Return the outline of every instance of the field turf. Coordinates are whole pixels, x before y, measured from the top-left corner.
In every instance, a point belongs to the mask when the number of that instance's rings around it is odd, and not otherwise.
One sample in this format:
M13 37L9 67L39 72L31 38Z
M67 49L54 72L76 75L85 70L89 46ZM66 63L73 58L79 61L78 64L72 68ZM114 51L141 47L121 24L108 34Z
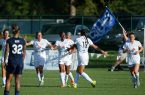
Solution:
M92 88L90 84L84 79L81 77L79 81L78 87L77 89L71 88L61 88L59 87L60 83L59 75L58 71L45 71L45 85L41 87L38 87L38 84L36 75L34 70L24 70L21 83L21 95L145 95L145 72L143 71L140 72L140 76L141 86L138 88L137 89L133 88L130 77L129 71L120 71L110 72L105 68L87 68L86 71L91 77L93 79L97 81L97 83L96 88ZM12 85L10 95L14 95L14 83L12 80ZM0 95L3 95L3 92L4 88L0 88ZM75 77L75 73L73 70L73 74ZM2 85L1 83L0 81L0 85ZM0 79L1 81L1 77Z

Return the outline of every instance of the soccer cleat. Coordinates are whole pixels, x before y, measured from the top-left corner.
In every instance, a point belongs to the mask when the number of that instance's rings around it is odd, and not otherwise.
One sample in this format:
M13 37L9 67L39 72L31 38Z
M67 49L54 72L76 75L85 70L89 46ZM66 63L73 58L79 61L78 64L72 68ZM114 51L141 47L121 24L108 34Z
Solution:
M94 89L96 85L96 81L93 81L91 84Z
M77 84L74 83L73 88L77 88Z
M115 69L113 66L110 71L113 72Z
M41 81L40 84L40 86L43 86L44 85L44 81Z
M67 86L62 84L62 85L59 87L64 88Z
M72 82L70 82L72 86L75 84L73 80L70 81Z
M136 83L134 84L134 88L137 88L138 87Z

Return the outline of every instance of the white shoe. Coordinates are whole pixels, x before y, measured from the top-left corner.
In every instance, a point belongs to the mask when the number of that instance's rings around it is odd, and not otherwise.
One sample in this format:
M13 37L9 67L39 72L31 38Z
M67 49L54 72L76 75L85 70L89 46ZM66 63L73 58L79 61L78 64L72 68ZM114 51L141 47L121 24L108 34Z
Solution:
M40 84L40 86L43 86L44 85L44 81L41 81Z
M134 84L134 88L137 88L138 87L136 83Z
M113 72L115 68L113 66L111 69L111 72Z

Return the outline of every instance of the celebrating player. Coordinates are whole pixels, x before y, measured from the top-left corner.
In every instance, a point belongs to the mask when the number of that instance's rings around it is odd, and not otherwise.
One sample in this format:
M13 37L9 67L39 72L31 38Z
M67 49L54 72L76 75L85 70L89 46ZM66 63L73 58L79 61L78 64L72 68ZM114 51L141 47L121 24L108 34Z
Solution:
M44 65L46 62L46 54L45 50L47 46L51 47L51 43L47 41L47 40L42 38L42 33L41 32L37 32L36 35L36 39L35 39L31 41L26 44L28 46L29 45L33 45L34 49L34 63L36 71L38 77L39 85L40 86L44 85L44 78L43 69Z
M65 76L66 85L69 86L68 81L68 77L70 77L72 86L74 83L74 78L71 72L70 73L70 69L72 62L72 54L68 54L70 55L67 55L64 62L65 64L66 78ZM71 38L71 33L69 32L67 32L66 39L65 38L66 45L65 46L66 48L70 48L74 43L74 42ZM67 50L66 52L68 52Z
M122 28L123 32L123 43L119 48L118 54L117 57L117 62L116 60L115 65L114 63L112 67L111 68L112 73L113 72L117 66L121 64L123 61L124 60L126 59L127 55L127 53L125 52L123 52L123 46L125 43L126 42L130 41L128 37L129 33L125 33L127 32L123 29Z
M135 37L134 33L130 33L129 37L130 39L130 41L125 43L124 47L123 45L124 51L125 53L126 51L128 55L127 56L127 61L130 72L132 77L132 81L134 85L134 88L138 88L136 87L140 86L139 75L140 60L140 55L139 55L141 51L142 53L143 48L140 42L136 40L135 41Z
M65 82L65 78L66 72L65 71L65 67L64 62L65 64L64 59L66 57L62 57L65 53L66 55L66 52L67 48L65 46L67 45L65 44L66 34L64 32L60 32L59 37L60 35L60 40L56 41L55 45L56 47L54 48L57 48L59 52L59 60L58 58L59 62L59 69L61 81L61 87L65 87L66 86Z
M4 38L0 39L0 44L2 47L2 55L1 60L2 66L1 64L2 72L2 79L3 83L2 87L5 87L6 81L6 72L4 64L4 56L6 44L6 40L9 39L9 32L6 28L3 32L3 37Z
M10 87L13 76L15 77L15 95L20 95L19 90L20 92L20 81L23 68L25 55L26 44L24 39L19 37L20 31L20 29L14 24L12 27L13 37L12 37L7 40L6 47L5 55L4 59L4 63L6 66L6 73L7 71L6 80L6 84L4 92L4 95L9 95ZM8 64L6 61L8 57Z
M93 81L85 72L85 66L88 65L89 59L88 50L89 46L90 46L97 50L101 52L102 54L107 55L107 52L104 51L99 48L98 46L94 45L92 41L88 38L87 38L86 34L86 30L83 29L80 31L81 35L79 38L77 38L74 46L77 48L78 60L78 66L77 68L75 81L74 88L77 88L78 81L80 76L84 77L85 79L91 83L92 87L95 87L96 83L96 81Z

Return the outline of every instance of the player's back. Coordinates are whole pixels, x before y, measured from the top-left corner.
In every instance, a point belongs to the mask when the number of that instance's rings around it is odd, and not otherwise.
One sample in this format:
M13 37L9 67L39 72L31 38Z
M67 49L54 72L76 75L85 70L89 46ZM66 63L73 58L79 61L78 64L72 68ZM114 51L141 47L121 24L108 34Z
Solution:
M23 61L23 49L25 44L25 40L23 38L19 38L18 36L18 38L12 37L11 38L7 40L7 42L9 45L9 56L8 61L14 63L12 64L18 63L22 63Z
M78 50L78 52L88 52L88 50L89 46L93 44L91 40L90 39L85 37L86 36L82 36L78 38L77 38L75 43L76 43Z

